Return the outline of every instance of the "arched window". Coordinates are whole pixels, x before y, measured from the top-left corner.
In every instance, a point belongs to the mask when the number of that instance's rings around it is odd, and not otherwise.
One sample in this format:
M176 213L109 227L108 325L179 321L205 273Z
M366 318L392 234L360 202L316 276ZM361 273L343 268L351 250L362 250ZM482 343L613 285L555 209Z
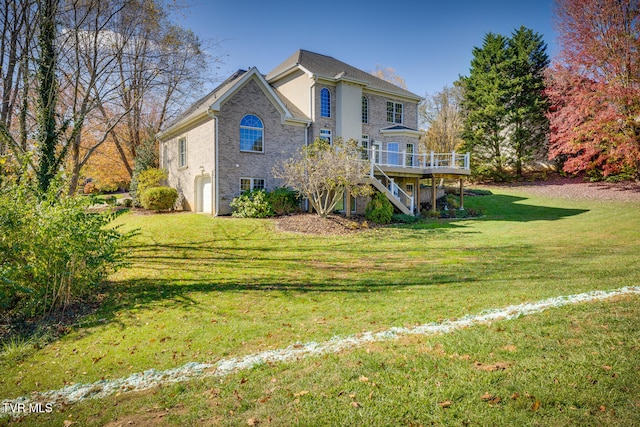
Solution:
M329 89L325 88L322 88L320 94L321 100L320 98L321 110L321 117L331 117L331 95Z
M366 96L362 96L362 123L367 124L368 122L368 99Z
M243 117L240 122L240 151L255 152L263 152L264 150L263 142L264 132L264 127L262 121L257 116L249 114Z

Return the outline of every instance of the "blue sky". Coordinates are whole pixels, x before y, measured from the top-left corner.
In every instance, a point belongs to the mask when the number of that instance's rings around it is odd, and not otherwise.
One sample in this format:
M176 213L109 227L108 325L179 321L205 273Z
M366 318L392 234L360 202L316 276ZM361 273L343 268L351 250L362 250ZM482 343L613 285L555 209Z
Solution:
M177 18L180 24L191 29L202 39L219 41L225 55L224 62L216 72L222 80L239 68L256 67L265 74L300 48L331 56L368 72L373 71L377 66L394 68L399 76L405 79L409 90L421 96L438 91L468 73L473 47L481 45L484 35L488 32L510 35L513 30L523 25L541 34L548 45L548 53L552 58L556 49L552 18L553 0L487 0L359 1L342 0L304 1L277 0L270 2L251 0L192 0L188 9L182 10Z

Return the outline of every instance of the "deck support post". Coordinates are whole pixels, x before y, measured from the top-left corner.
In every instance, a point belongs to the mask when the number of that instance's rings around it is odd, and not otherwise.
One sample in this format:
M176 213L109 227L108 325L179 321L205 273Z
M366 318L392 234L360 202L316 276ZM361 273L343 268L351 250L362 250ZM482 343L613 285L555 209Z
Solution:
M459 181L460 201L460 210L464 210L464 179L462 178L461 177Z
M435 212L437 211L436 202L437 192L436 183L436 179L435 175L432 175L431 190L431 203L432 207L430 211Z
M421 201L420 196L420 178L416 178L416 183L414 189L414 194L416 210L419 217L420 213L421 215L420 209L420 205Z

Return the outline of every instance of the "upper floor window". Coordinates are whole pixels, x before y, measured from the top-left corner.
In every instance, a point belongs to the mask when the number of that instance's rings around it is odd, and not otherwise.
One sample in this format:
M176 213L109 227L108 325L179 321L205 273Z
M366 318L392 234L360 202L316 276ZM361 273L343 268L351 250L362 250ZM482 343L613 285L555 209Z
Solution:
M179 168L183 168L187 166L187 142L185 137L179 139L178 144L178 166Z
M332 144L332 131L328 129L321 129L320 132L320 136L319 134L320 139L322 139L326 141L330 144Z
M389 101L387 103L387 122L399 124L403 124L403 104Z
M263 144L264 128L262 121L256 116L249 114L251 115L246 115L241 119L240 126L240 151L255 152L263 152L264 150Z
M368 122L368 114L369 112L368 99L365 95L362 98L362 123L367 124Z
M331 117L331 94L328 88L322 88L320 93L321 117Z

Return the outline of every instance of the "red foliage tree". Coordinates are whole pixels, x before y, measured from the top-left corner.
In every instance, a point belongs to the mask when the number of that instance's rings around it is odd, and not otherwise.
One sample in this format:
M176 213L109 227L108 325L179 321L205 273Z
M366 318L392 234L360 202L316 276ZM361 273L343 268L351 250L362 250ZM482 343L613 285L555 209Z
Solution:
M549 155L551 159L564 159L564 171L572 173L586 171L605 176L613 174L628 173L637 178L640 174L640 2L636 0L556 0L556 14L560 48L559 55L547 76L547 93L551 106L548 116L550 121L550 140Z

